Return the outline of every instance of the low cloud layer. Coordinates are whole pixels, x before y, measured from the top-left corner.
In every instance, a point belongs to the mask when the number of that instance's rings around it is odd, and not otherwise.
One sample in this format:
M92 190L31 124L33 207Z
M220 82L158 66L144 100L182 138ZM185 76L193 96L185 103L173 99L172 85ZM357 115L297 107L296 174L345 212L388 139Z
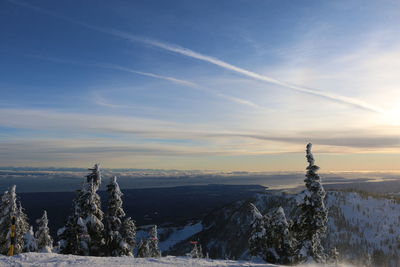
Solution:
M54 162L78 162L82 159L89 161L93 160L126 162L147 159L198 157L232 157L303 153L304 145L309 142L314 143L317 153L396 153L400 145L400 139L395 135L378 135L368 134L368 130L328 132L296 132L289 135L285 132L265 133L248 133L216 126L210 127L194 124L160 121L148 119L116 116L86 115L70 113L63 113L50 110L30 110L0 109L0 126L39 131L36 135L30 132L29 136L8 136L0 142L0 157L4 165L10 165L14 161L22 165L32 159L45 163L54 164ZM55 135L62 133L71 137L43 137L41 131ZM93 133L99 137L92 137ZM297 159L301 163L301 156Z

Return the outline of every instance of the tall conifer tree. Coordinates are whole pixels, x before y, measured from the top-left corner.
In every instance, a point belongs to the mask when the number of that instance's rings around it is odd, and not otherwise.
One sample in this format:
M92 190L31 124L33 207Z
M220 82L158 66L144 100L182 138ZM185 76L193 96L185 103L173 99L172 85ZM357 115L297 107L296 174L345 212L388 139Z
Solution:
M53 240L50 234L50 229L49 231L47 213L48 212L44 211L42 217L36 221L38 228L36 232L35 231L35 236L37 241L38 247L38 252L51 253L53 249Z
M328 216L324 201L326 193L321 183L321 180L317 172L320 168L315 163L314 157L312 153L312 145L310 142L306 148L306 156L308 163L305 182L306 188L302 193L297 196L297 204L301 211L294 227L298 244L297 253L298 261L303 262L308 262L313 261L320 262L324 262L326 258L323 247L321 243L321 239L326 233Z
M103 236L104 226L102 222L103 218L103 213L101 209L101 205L100 196L96 193L101 184L101 173L99 163L94 166L95 167L88 169L92 172L86 176L86 181L78 192L76 199L74 201L74 205L73 214L69 216L64 227L58 230L59 242L59 249L60 253L67 254L86 255L99 256L104 255L104 238Z
M155 224L151 229L150 233L149 244L150 253L150 257L161 257L161 252L159 248L159 243L157 230L157 226Z
M136 228L134 222L129 218L124 219L125 215L126 215L123 209L123 204L122 197L123 195L117 182L117 177L112 177L109 184L107 185L108 199L108 207L107 212L105 216L105 236L106 244L108 255L115 256L119 256L124 255L129 256L133 256L133 252L135 244L136 232Z

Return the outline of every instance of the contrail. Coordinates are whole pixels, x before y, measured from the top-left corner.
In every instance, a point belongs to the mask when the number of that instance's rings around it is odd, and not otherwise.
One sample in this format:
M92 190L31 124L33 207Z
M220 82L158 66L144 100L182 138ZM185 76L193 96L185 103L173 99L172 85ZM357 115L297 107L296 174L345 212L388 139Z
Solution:
M209 88L200 85L193 82L169 76L166 76L153 73L140 71L114 64L108 64L104 63L100 64L88 63L71 60L59 59L60 58L47 57L35 55L30 56L39 59L59 63L72 64L95 67L116 70L135 74L143 76L151 77L157 79L163 80L198 90L232 102L262 110L269 110L266 108L258 105L252 101L227 95ZM116 107L118 106L122 107L122 105L113 105ZM111 105L108 106L111 107Z
M139 75L151 77L168 81L178 84L187 86L192 87L197 87L198 85L192 82L176 78L173 77L160 75L152 73L139 71L125 67L119 65L111 64L92 64L95 66L103 68L118 70L131 73L137 74Z
M213 64L225 69L238 73L253 79L281 86L291 90L320 97L344 104L370 111L380 113L385 112L380 108L359 100L327 92L323 92L291 84L275 79L274 78L256 73L239 67L210 56L204 55L189 49L175 45L144 38L139 38L135 36L129 37L129 34L126 33L117 35L121 37L136 42L140 41L149 45L192 58Z
M237 103L244 105L250 106L254 108L262 109L264 108L260 106L251 101L240 98L235 97L218 92L190 81L180 79L168 76L165 76L157 74L146 72L139 71L118 65L112 64L94 64L93 66L123 71L140 75L168 81L177 84L186 86L203 91L224 99Z
M174 44L170 44L151 39L141 37L125 32L117 30L93 26L65 16L59 15L45 9L34 6L28 3L12 0L6 0L12 3L24 7L32 9L42 13L80 25L89 29L104 33L137 43L138 42L142 43L168 51L205 62L213 64L220 67L240 74L253 79L273 84L298 92L324 98L336 102L358 108L368 111L378 113L383 113L384 110L368 103L356 99L327 92L324 92L296 85L290 84L286 82L239 67L216 58L196 52L192 50ZM230 98L235 99L237 98L227 96Z

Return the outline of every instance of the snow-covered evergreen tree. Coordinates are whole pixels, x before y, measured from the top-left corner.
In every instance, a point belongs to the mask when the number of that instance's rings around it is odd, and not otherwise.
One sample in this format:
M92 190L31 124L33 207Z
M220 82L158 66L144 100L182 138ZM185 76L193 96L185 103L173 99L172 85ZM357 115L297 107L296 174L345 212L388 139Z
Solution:
M150 257L161 257L161 252L159 248L159 243L157 230L157 226L155 225L154 225L151 230L149 239L149 243Z
M92 172L86 176L87 180L87 184L89 184L93 182L94 190L95 191L97 191L99 188L101 184L102 177L101 176L100 164L95 164L93 168L89 168L88 170Z
M339 257L339 254L336 248L337 247L335 247L331 249L329 256L329 262L331 262L335 264L336 265L337 265Z
M297 204L301 211L294 227L296 234L296 238L298 242L297 253L297 260L301 262L307 262L311 261L322 262L326 261L326 254L324 253L324 249L321 243L321 238L325 235L327 222L327 210L325 207L324 201L326 193L321 183L321 179L317 173L319 167L315 165L314 157L311 150L313 145L309 143L306 148L306 157L309 164L307 170L305 182L306 188L302 193L297 196Z
M64 227L60 228L57 233L59 238L58 245L58 252L62 254L85 255L89 255L89 237L86 226L84 222L81 217L74 214L69 216Z
M79 189L77 198L73 200L73 212L67 219L63 228L58 229L57 234L59 240L57 249L59 253L64 254L84 255L86 253L81 250L81 234L87 234L82 227L78 225L78 220L82 218L79 217L79 209L77 201L81 192Z
M373 267L373 260L371 254L367 252L362 258L361 261L362 262L364 267Z
M204 257L202 252L202 248L200 244L197 242L195 242L193 247L190 253L189 254L190 257L193 258L202 258Z
M120 246L122 250L120 255L133 256L133 252L135 248L136 244L136 227L134 221L129 217L124 219L120 232L122 237L123 237Z
M97 163L94 168L88 169L92 172L86 176L87 180L83 185L81 191L80 189L74 202L73 214L69 216L64 227L58 230L59 244L59 252L65 254L88 255L98 256L103 254L104 238L103 236L104 226L102 222L103 218L103 214L101 207L100 196L96 193L101 183L101 174L99 165Z
M19 228L20 228L21 233L25 232L26 234L30 229L31 227L28 222L29 220L27 214L25 213L20 201L17 201L17 205L18 209L16 219L16 227Z
M41 218L36 220L38 227L37 232L36 230L35 235L37 242L38 248L38 252L49 253L51 253L53 249L53 240L50 234L50 229L49 231L47 213L45 210Z
M151 229L149 234L149 238L143 239L140 242L138 246L138 257L161 257L161 252L158 245L158 240L157 227L155 224Z
M107 191L109 195L108 200L108 208L107 212L105 216L105 236L107 251L108 255L115 256L127 255L128 256L133 256L133 252L135 244L136 232L136 228L134 223L132 219L128 218L124 220L125 214L123 208L122 193L117 182L117 177L112 177L110 183L107 187Z
M105 239L107 251L107 254L113 256L118 256L122 255L121 246L122 236L120 232L122 223L122 218L125 217L125 213L122 207L122 193L117 182L116 177L112 177L110 182L107 186L108 198L108 207L107 211L105 215Z
M82 255L86 256L90 255L90 246L91 238L88 232L87 225L86 227L86 222L80 217L78 217L76 225L76 233L78 234L77 239L77 247L78 255Z
M266 262L280 264L290 264L294 262L294 253L295 241L289 229L290 227L285 215L284 210L280 207L269 214L263 216L252 203L250 206L253 219L252 230L249 242L251 255L262 257Z
M27 216L24 212L21 205L17 200L16 189L15 185L3 194L1 202L0 219L0 253L7 255L9 251L11 244L11 229L12 221L15 220L15 227L14 250L14 255L22 252L24 248L24 239L25 235L29 230L29 226Z
M267 218L265 225L266 233L265 243L264 258L267 262L281 264L290 264L294 262L294 257L295 241L291 234L289 230L289 224L286 218L283 208L279 207L276 211L272 212Z
M259 256L263 257L264 251L265 251L266 239L266 231L264 225L264 220L263 216L255 206L254 204L250 203L250 210L253 222L251 228L251 232L249 240L249 246L250 254L254 256Z
M85 184L80 195L78 199L79 216L86 227L87 233L89 236L88 241L89 255L93 256L97 256L104 255L103 251L103 247L105 243L103 235L104 227L102 222L103 218L103 211L101 210L101 206L100 197L97 193L98 186L93 178L89 183Z
M138 246L138 257L143 258L151 257L150 247L149 246L150 240L148 239L141 239Z
M33 229L32 225L29 230L24 236L24 252L37 252L38 250L37 241L34 235Z

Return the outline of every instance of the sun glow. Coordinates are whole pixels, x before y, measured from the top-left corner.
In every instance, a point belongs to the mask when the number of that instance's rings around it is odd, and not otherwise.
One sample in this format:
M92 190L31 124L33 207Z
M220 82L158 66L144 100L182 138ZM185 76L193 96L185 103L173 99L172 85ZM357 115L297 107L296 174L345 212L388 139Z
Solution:
M395 106L395 107L385 111L383 114L384 118L384 121L388 124L394 126L400 126L400 104L398 105Z

